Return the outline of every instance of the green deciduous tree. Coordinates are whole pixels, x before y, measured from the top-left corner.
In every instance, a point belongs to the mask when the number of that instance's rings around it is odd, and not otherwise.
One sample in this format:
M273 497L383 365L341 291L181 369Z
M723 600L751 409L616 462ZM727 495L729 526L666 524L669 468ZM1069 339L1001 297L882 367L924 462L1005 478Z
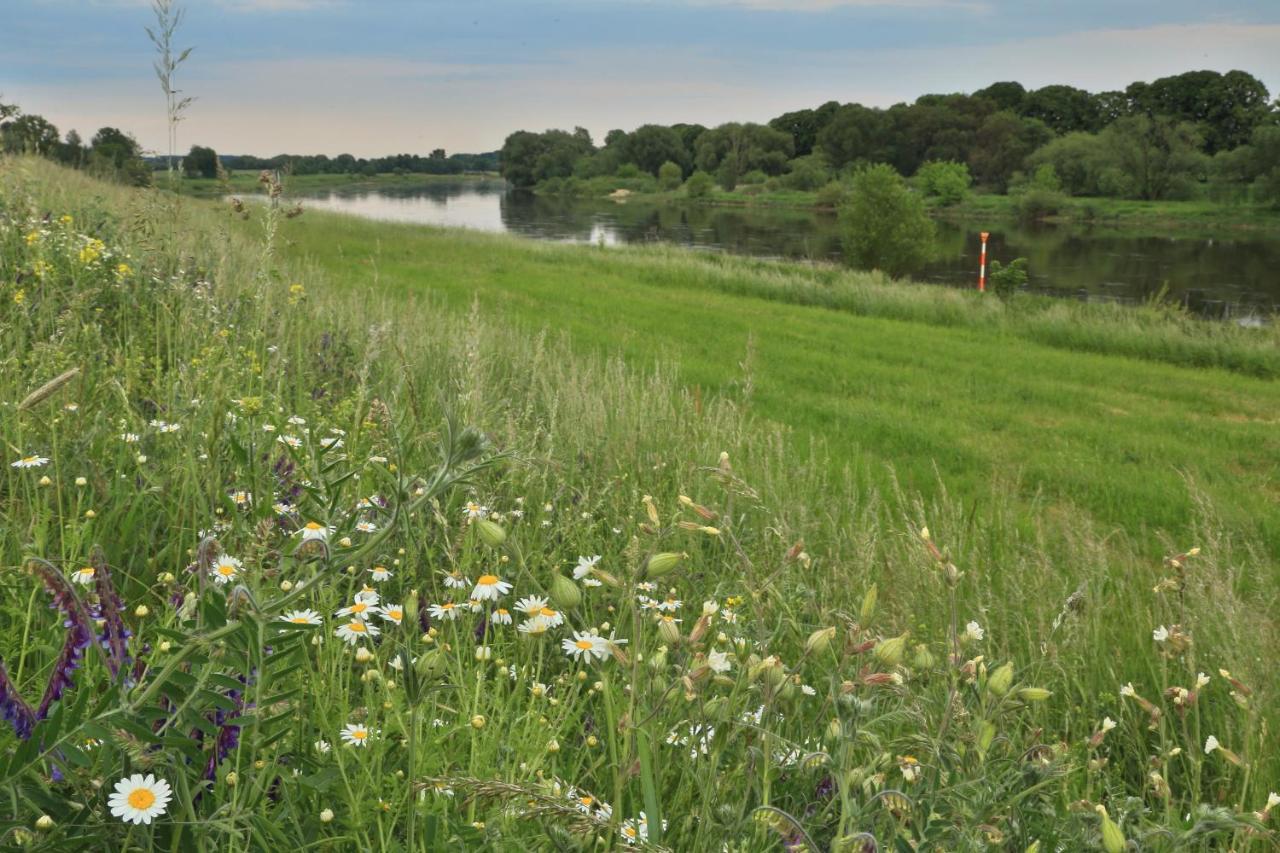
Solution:
M217 155L214 149L205 146L193 145L187 155L183 158L182 165L185 176L190 177L214 178L217 174Z
M845 256L849 263L862 268L883 270L891 275L901 275L915 268L932 254L935 238L935 228L925 211L921 197L911 191L904 180L892 167L885 164L877 164L859 170L854 176L849 196L838 210Z
M658 182L661 189L669 191L676 189L681 185L683 173L680 165L672 161L667 161L660 166L658 170Z
M971 183L971 176L968 168L965 164L952 161L928 161L922 165L915 175L916 184L926 197L937 197L942 205L952 205L960 202L967 193Z
M1139 115L1121 119L1109 126L1099 137L1103 156L1131 182L1133 194L1142 199L1155 200L1167 198L1190 182L1199 178L1207 167L1206 159L1200 151L1202 140L1194 125L1163 116L1151 117ZM1100 190L1107 191L1105 184Z

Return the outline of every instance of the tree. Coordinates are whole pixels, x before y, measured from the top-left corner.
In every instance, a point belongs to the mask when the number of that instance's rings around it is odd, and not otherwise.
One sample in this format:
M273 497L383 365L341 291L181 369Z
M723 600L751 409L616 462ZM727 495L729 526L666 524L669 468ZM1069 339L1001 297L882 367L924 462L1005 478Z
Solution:
M723 186L725 178L731 176L735 184L737 176L758 169L769 175L781 174L794 150L790 135L767 126L751 123L727 123L701 134L698 140L696 162L697 167L704 171L717 173Z
M31 153L47 156L55 154L59 143L59 131L53 124L41 116L34 114L26 114L0 125L4 150L13 153Z
M706 172L696 171L685 181L685 191L690 198L699 198L704 197L709 194L715 183L714 179Z
M184 172L187 177L194 177L213 178L217 176L218 161L216 152L211 148L197 145L193 145L182 162Z
M1022 105L1021 115L1039 119L1056 132L1062 134L1077 131L1093 131L1099 127L1098 106L1089 92L1071 86L1058 84L1046 86L1028 93Z
M926 197L936 197L943 206L949 206L960 202L967 193L971 182L971 178L968 168L965 164L952 161L928 161L922 165L915 175L916 184Z
M792 189L807 191L814 191L826 185L832 179L832 171L823 153L815 153L807 156L798 157L789 162L789 173L783 176L783 181L786 186Z
M846 261L865 269L880 269L894 276L901 275L915 268L932 254L935 237L935 228L925 211L921 197L910 190L901 176L888 164L878 164L858 170L854 177L849 197L839 208L838 216Z
M840 105L835 101L829 101L814 109L806 109L786 113L769 121L769 127L792 135L795 156L806 156L812 153L817 143L818 134L822 131L840 109Z
M83 165L86 155L86 151L81 138L77 131L73 129L67 132L64 142L59 144L57 150L57 160L74 168L78 168Z
M682 182L683 172L679 164L672 161L667 161L659 167L657 176L659 185L661 189L669 191L678 188Z
M1166 198L1182 185L1200 176L1207 164L1204 155L1200 154L1201 138L1195 126L1166 116L1132 116L1115 122L1103 132L1099 140L1108 158L1132 183L1132 191L1140 198L1153 201Z
M1046 165L1050 166L1061 183L1061 188L1070 195L1096 195L1100 193L1099 175L1110 163L1104 144L1097 135L1081 132L1075 132L1053 139L1026 159L1027 167L1034 169Z
M995 104L997 110L1017 112L1021 109L1022 104L1026 97L1027 91L1023 85L1015 81L1005 81L994 83L973 93L974 98L984 98Z
M141 157L141 148L132 136L116 128L110 127L103 127L92 137L89 158L90 169L135 185L145 185L150 183L151 172Z
M1050 140L1053 134L1044 123L1036 119L1023 118L1010 111L1004 110L988 116L976 132L968 160L970 170L976 181L999 192L1006 191L1012 174L1021 169L1027 157Z
M886 150L885 139L888 124L883 112L857 104L847 104L839 109L817 136L817 145L832 166L838 170L848 165L860 162L887 161L890 157L890 152Z
M576 128L572 133L562 130L549 130L542 133L518 131L508 136L500 153L501 171L504 177L517 186L527 187L552 177L568 177L572 175L578 162L594 152L589 133L584 128Z
M655 175L665 162L674 162L681 167L682 171L688 167L691 159L678 132L669 127L655 124L646 124L638 128L617 143L621 149L623 162L635 163L642 171Z

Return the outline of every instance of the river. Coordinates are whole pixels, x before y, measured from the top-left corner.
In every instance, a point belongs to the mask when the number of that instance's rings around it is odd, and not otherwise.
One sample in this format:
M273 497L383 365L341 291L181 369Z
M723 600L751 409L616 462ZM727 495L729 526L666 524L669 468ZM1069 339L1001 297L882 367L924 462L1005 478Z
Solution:
M1280 310L1280 235L1250 231L1202 236L1190 230L1173 236L1156 236L1101 227L1065 226L1023 226L1002 222L938 222L938 256L910 274L916 280L958 287L976 286L980 229L990 231L989 258L1003 262L1025 256L1033 291L1066 297L1136 303L1164 293L1200 314L1252 324ZM475 229L549 240L609 245L663 241L699 249L796 260L840 260L840 243L834 214L802 210L549 198L510 189L502 180L436 180L408 187L314 191L297 195L306 207L348 213L375 219Z

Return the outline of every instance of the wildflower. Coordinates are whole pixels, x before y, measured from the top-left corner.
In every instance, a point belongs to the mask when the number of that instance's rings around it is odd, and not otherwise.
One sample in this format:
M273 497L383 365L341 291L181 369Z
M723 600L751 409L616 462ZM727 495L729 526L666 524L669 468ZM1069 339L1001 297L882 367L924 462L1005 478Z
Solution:
M156 778L153 774L134 774L127 779L122 779L117 782L108 803L112 815L135 825L145 823L149 825L154 818L165 813L167 805L172 797L170 786L165 780Z
M375 637L380 633L380 629L357 619L353 620L338 627L335 631L335 635L344 640L350 645L355 645L362 637Z
M343 617L351 616L354 620L366 621L376 610L376 606L358 599L352 605L339 609L334 616Z
M1167 641L1170 635L1168 630L1163 624L1154 630L1152 635L1155 642L1160 642L1162 643Z
M591 574L594 568L601 559L601 555L595 555L591 557L579 556L577 565L573 571L573 576L575 580L581 580Z
M482 519L487 517L489 513L489 508L472 501L469 501L464 508L464 513L468 519Z
M375 566L369 570L373 581L376 582L383 582L391 578L393 573L383 566Z
M453 620L457 618L458 612L456 603L447 601L440 604L434 604L429 607L429 613L433 618L440 619Z
M324 437L320 439L320 446L325 449L336 449L344 447L344 442L341 438L331 437Z
M723 652L716 650L711 650L708 655L708 665L713 672L718 673L723 673L727 672L731 669L731 665L728 653Z
M486 718L482 715L477 714L472 717L470 721L470 725L477 730L483 728L486 723Z
M334 818L334 812L328 808L324 808L319 815L319 819L321 823L330 823Z
M215 582L221 585L228 583L236 578L243 566L242 562L238 559L224 554L218 557L210 568Z
M1124 685L1120 688L1120 696L1123 697L1134 698L1137 694L1131 682Z
M1101 732L1108 732L1116 728L1116 722L1108 716L1104 718L1101 724Z
M445 574L444 585L448 588L463 589L470 585L469 581L459 570L454 570Z
M375 606L379 604L380 600L380 595L376 590L367 585L363 585L361 590L354 596L355 601L366 604Z
M978 622L974 621L967 622L963 637L972 641L979 641L984 640L985 632Z
M329 753L331 750L331 745L325 740L321 739L314 742L313 746L318 753L325 754Z
M671 596L669 596L666 600L657 604L656 606L659 611L670 612L674 612L679 609L682 605L681 601Z
M501 608L497 608L491 615L491 622L495 624L509 625L512 624L512 615L507 609Z
M320 616L315 610L308 609L290 611L282 616L282 621L294 624L313 625L320 625L322 620Z
M72 573L72 580L76 583L82 585L87 585L93 582L96 572L93 567L88 566L79 569Z
M471 598L480 601L486 600L495 601L501 596L510 592L512 588L511 584L500 579L497 575L487 574L480 576L471 594Z
M47 830L51 829L55 826L55 822L52 817L46 814L42 814L36 821L35 824L36 828L42 830Z
M1209 735L1205 741L1204 750L1205 754L1208 755L1221 748L1219 740L1214 735Z
M348 744L357 747L362 747L366 746L370 735L369 729L365 725L349 723L343 729L340 734L341 739Z
M397 625L401 625L404 615L403 605L390 604L392 605L384 605L378 610L379 614L384 620L392 622Z
M324 526L314 521L309 521L302 527L301 532L303 541L315 540L326 541L334 528Z
M530 636L539 636L546 633L550 627L545 620L538 617L534 617L523 622L517 627L518 631Z
M548 599L544 597L534 596L529 596L516 601L515 607L517 611L531 617L536 616L549 605Z
M1210 682L1210 677L1201 671L1197 676L1195 684L1195 689L1200 690Z
M1280 795L1275 792L1269 792L1269 794L1264 809L1264 813L1268 813L1273 808L1280 805Z
M564 621L564 617L562 613L549 607L543 607L538 613L536 618L540 619L550 628L559 627Z
M588 633L575 631L572 639L565 638L562 642L562 647L567 655L578 661L585 656L589 662L593 656L601 661L609 656L608 641L596 635Z
M917 780L922 772L918 761L915 757L908 755L899 756L899 766L905 782L911 783Z
M300 438L291 434L282 434L277 437L277 442L285 445L293 449L297 449L302 446L302 442Z
M11 467L22 469L41 467L45 465L50 461L48 458L35 455L30 455L22 458L11 463Z
M149 608L144 604L140 604L135 608L134 613L137 618L145 618L149 613Z
M129 444L137 443L141 440L141 436L136 433L127 432L120 434L120 438L124 443Z
M372 533L376 532L377 528L376 524L366 520L362 520L356 524L356 531L363 533Z

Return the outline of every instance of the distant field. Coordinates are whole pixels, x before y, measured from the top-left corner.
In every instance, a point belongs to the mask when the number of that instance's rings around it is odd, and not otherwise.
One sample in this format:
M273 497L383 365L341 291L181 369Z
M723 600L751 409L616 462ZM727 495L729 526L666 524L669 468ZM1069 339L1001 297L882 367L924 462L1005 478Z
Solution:
M890 460L907 486L932 493L940 483L978 509L997 481L1023 495L1026 510L1083 511L1099 522L1137 532L1184 530L1194 519L1199 492L1208 495L1229 524L1260 538L1273 556L1280 555L1280 441L1277 437L1280 383L1223 369L1189 369L1159 362L1201 350L1203 357L1274 377L1275 335L1139 313L1035 302L1020 310L972 295L883 283L857 273L819 272L669 250L610 250L542 245L506 238L309 213L284 225L289 255L316 263L337 285L391 300L429 294L445 309L464 313L473 302L524 327L564 332L578 348L621 355L634 365L675 361L682 381L707 396L728 396L753 413L791 428L797 445L816 437L827 444L835 467L850 466L871 483L887 487L884 464ZM778 301L825 301L841 311ZM1119 357L1109 348L1141 357Z

